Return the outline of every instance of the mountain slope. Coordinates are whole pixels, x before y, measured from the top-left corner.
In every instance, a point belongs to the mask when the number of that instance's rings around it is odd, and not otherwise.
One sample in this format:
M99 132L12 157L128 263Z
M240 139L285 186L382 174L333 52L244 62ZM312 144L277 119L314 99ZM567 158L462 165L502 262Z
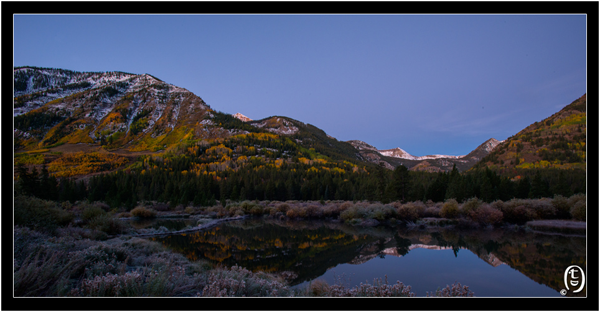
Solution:
M56 69L27 67L14 69L15 96L14 101L14 125L15 149L24 148L30 149L41 148L67 143L79 143L100 144L110 149L125 147L131 150L158 150L185 138L210 136L204 128L210 122L205 120L210 116L211 109L201 98L184 89L164 82L148 74L138 75L118 72L96 73L85 73Z
M190 157L188 162L179 166L181 170L199 175L209 174L214 178L227 178L214 175L222 171L237 171L249 161L258 169L274 167L278 168L286 163L316 172L322 171L364 173L370 163L362 162L352 145L338 141L317 127L287 117L275 116L259 120L251 120L240 114L233 115L213 110L199 97L184 89L164 82L148 74L140 75L118 72L96 73L84 73L58 69L26 67L15 69L14 110L14 163L41 170L44 165L54 177L74 177L87 180L90 176L126 168L140 168L140 157ZM199 156L195 151L199 149L208 153L204 170L191 166ZM318 191L329 195L326 189ZM171 164L162 164L169 169Z
M364 160L355 148L348 142L339 141L333 137L327 134L321 129L313 125L302 122L288 117L278 116L273 116L258 120L254 120L247 123L254 126L258 129L290 138L292 140L303 148L302 153L306 156L310 156L311 159L317 157L317 154L337 160L342 160L349 161L363 165L368 165L371 163Z
M358 149L360 154L365 160L385 166L393 168L399 165L403 165L413 171L426 171L433 172L450 171L455 165L460 172L470 169L475 164L492 151L500 142L492 138L483 143L467 155L459 156L438 155L414 156L400 148L384 150L378 150L374 147L362 141L354 140L348 142Z
M565 169L586 169L586 135L587 131L586 100L585 94L558 112L540 122L535 122L506 140L478 163L474 168L482 168L486 166L501 172L508 172L514 169L550 168Z

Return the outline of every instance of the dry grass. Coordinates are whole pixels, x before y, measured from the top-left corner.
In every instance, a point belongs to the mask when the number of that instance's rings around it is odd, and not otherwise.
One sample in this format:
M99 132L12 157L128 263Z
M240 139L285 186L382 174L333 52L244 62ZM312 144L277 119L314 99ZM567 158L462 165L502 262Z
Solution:
M567 234L579 234L586 235L586 222L579 221L563 220L537 220L535 221L530 221L526 223L526 226L534 230L546 232L551 232Z

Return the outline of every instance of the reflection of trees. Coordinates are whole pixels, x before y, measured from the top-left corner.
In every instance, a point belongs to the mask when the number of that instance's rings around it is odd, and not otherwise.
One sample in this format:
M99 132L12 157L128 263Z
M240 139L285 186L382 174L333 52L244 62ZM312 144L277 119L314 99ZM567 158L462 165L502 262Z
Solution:
M163 243L176 251L186 255L190 259L198 259L203 258L212 260L226 266L238 265L254 271L274 272L279 271L294 271L298 276L296 283L312 279L325 273L328 268L351 261L363 247L376 240L366 235L352 235L323 226L307 228L297 227L293 229L263 222L261 226L257 226L256 220L251 220L247 226L236 222L231 226L223 225L204 232L196 232L185 235L176 235L160 239Z
M565 268L572 264L580 265L585 271L586 251L585 238L544 235L510 229L476 230L436 229L438 230L369 228L351 227L340 223L250 220L241 222L232 223L233 226L224 225L205 231L167 237L158 239L174 250L183 254L192 260L206 258L226 266L238 265L254 271L260 270L270 272L292 271L299 275L294 284L313 279L325 273L327 269L342 263L361 263L380 255L385 248L394 248L401 257L407 255L412 245L419 244L452 248L457 256L459 248L467 248L491 265L496 266L504 263L524 274L536 282L544 284L558 291L564 287L562 280Z
M412 245L412 241L409 239L398 236L396 232L394 236L396 243L396 249L399 255L402 256L406 255L410 251L409 247Z
M564 270L571 264L577 264L584 267L586 263L586 246L584 237L569 237L558 235L547 235L534 233L523 230L501 229L493 230L470 230L454 231L444 230L436 231L430 234L433 240L430 244L434 243L440 246L450 246L454 249L458 247L467 248L484 260L488 261L491 254L510 267L517 270L533 280L559 291L564 288L563 279ZM585 295L583 291L579 294Z

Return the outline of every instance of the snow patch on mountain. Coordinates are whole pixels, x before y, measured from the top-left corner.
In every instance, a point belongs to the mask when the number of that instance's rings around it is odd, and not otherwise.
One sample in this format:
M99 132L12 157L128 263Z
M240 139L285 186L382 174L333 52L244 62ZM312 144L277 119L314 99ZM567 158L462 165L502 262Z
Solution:
M466 155L457 156L445 155L436 154L434 155L418 156L414 156L405 151L398 147L397 148L386 150L378 150L378 152L385 156L405 159L410 160L428 160L445 158L446 159L457 159L462 158Z
M239 113L234 114L233 117L238 118L240 120L246 122L251 121L253 120L248 117L238 112Z
M281 135L292 135L296 133L299 129L291 122L285 119L278 117L273 117L258 123L253 123L253 125L259 128L263 128L268 131L274 133Z

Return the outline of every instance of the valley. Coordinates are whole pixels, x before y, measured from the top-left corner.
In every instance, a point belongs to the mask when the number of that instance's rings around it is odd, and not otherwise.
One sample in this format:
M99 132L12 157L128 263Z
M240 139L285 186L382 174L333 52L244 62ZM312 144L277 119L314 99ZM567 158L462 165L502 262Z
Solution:
M539 274L540 264L552 255L568 253L581 258L586 249L581 242L587 218L586 130L586 95L547 119L537 122L504 141L491 138L463 156L434 155L414 156L400 148L382 150L359 140L340 141L313 125L285 116L271 116L255 121L239 113L232 115L214 109L195 94L147 74L140 75L118 72L82 73L59 69L25 67L15 68L14 127L13 134L16 289L19 296L220 296L226 294L237 296L374 296L385 290L397 296L415 296L404 284L388 284L374 275L373 263L389 266L401 261L438 261L440 257L461 254L460 261L450 262L466 273L472 265L484 266L487 274L495 275L510 267L522 272L512 276L533 286L523 290L544 296L557 296L559 267ZM373 284L343 286L330 277L332 265L354 273L345 264L360 265L358 273L377 279ZM134 222L153 224L156 217L186 219L182 230L165 221L151 230ZM437 278L422 286L416 278L411 280L423 295L445 285ZM242 278L249 284L271 285L256 292L231 286ZM468 281L484 294L495 292L474 276ZM435 296L470 296L468 289L449 295L449 287ZM568 247L561 235L573 236L579 243ZM158 276L143 266L149 262L161 268ZM38 265L30 259L35 252L47 258ZM155 291L152 284L179 286ZM559 241L561 251L546 248ZM328 279L327 285L315 281L320 277ZM136 288L121 288L125 281ZM421 251L437 250L437 254L426 254ZM386 255L397 259L382 262Z

